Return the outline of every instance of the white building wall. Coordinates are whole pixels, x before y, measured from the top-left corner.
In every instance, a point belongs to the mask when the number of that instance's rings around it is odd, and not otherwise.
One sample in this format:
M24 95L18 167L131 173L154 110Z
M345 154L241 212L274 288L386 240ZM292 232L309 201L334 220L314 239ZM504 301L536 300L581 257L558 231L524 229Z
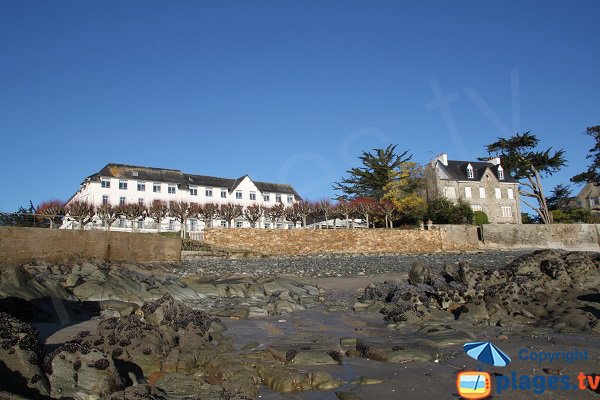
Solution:
M232 203L246 207L253 204L259 204L265 207L275 206L277 197L281 195L281 203L288 207L298 200L292 194L275 193L262 193L248 176L245 176L233 191L222 187L191 186L189 187L197 189L197 195L192 195L190 190L165 182L158 182L126 179L128 189L120 189L119 184L122 179L111 177L101 177L101 181L91 181L85 182L77 193L73 196L72 200L86 201L97 207L103 203L103 197L108 195L108 201L114 206L120 205L120 198L125 197L125 204L138 203L141 198L147 207L156 199L165 201L168 203L172 201L183 201L204 204L210 203L223 204ZM167 216L161 224L161 231L180 230L179 222ZM136 227L136 231L156 231L152 219L146 218L142 228ZM131 230L131 222L126 220L122 228L117 220L110 230ZM199 230L204 228L204 222L191 220L188 224L188 230L195 229ZM88 227L93 228L101 228L101 221L96 220ZM249 223L242 217L237 220L242 223L242 227L250 227ZM110 181L110 188L102 187L102 180ZM138 182L145 183L145 191L138 190ZM213 220L213 227L221 226L221 219ZM160 185L160 192L154 192L153 187L155 183ZM168 188L171 184L175 186L175 193L169 193ZM237 199L235 194L240 191L243 199ZM259 223L259 227L264 227L265 219L263 218ZM207 195L206 189L212 190L212 196ZM269 201L264 201L264 194L269 195ZM251 200L251 193L255 194L257 200ZM72 224L66 223L62 227L72 227ZM220 197L223 190L226 194L226 198ZM283 227L288 228L288 222Z

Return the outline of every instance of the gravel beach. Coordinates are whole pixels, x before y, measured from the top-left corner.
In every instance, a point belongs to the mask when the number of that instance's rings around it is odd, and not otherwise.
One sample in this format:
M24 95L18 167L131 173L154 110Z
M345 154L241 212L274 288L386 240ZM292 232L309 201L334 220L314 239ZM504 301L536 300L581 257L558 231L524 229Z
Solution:
M308 278L370 276L403 273L407 272L416 261L435 269L441 268L447 264L456 264L461 261L467 261L472 265L484 269L497 267L508 263L520 256L531 253L533 250L519 250L517 251L495 251L456 253L413 254L401 255L357 255L353 254L339 255L305 256L264 258L256 259L227 259L212 257L200 257L188 256L183 259L181 271L185 274L209 277L233 275L251 275L257 277L272 277L284 275L291 275Z

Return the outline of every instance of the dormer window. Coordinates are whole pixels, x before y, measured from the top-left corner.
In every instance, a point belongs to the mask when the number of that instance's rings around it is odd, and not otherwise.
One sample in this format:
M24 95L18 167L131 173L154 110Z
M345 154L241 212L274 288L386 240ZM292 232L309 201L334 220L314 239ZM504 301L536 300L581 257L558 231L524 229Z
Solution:
M502 167L500 165L498 168L498 176L500 180L503 180L504 178L504 172Z
M132 171L132 175L135 177L139 176L138 175L138 172L136 171Z
M467 176L469 179L473 179L474 177L474 173L473 168L471 164L468 164L467 169Z

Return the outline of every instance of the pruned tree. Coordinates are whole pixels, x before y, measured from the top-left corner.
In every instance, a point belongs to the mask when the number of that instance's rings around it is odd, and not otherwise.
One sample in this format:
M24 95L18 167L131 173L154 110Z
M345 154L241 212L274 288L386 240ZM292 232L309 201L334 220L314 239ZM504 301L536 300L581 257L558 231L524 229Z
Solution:
M380 148L373 149L372 152L363 152L359 159L362 163L362 167L356 167L346 171L350 175L340 182L336 182L332 188L343 193L340 197L348 200L360 197L370 197L379 200L384 196L385 192L384 188L390 183L391 172L398 171L403 164L409 161L412 157L407 151L397 154L396 149L397 145L391 144L384 149Z
M380 215L384 218L385 222L385 228L393 228L393 221L396 214L396 208L395 203L387 199L383 199L378 202L378 211Z
M353 215L354 209L351 203L341 198L334 207L334 214L345 220L345 224L347 229L351 228L350 220Z
M146 215L146 207L140 204L136 203L130 203L118 206L116 211L118 215L120 215L131 222L131 232L135 231L136 227L135 226L137 221L144 218Z
M261 219L263 215L263 211L264 211L262 206L257 204L253 204L249 206L248 206L243 210L243 214L246 219L247 220L248 220L252 228L256 228L256 223Z
M282 220L285 214L285 208L282 203L278 203L274 205L265 209L265 214L271 221L274 229L278 227L277 226L278 221Z
M157 231L160 232L161 230L161 224L163 219L169 215L169 207L167 202L163 200L155 199L150 205L147 210L147 215L152 218L154 222L157 226Z
M227 223L228 228L232 228L232 221L241 216L243 212L243 207L238 204L229 203L220 205L219 214Z
M299 212L298 206L295 205L299 203L295 203L290 206L286 207L284 211L284 215L286 220L293 222L294 229L296 226L297 222L301 221L302 217Z
M183 240L186 236L186 227L187 221L193 214L193 208L194 207L190 208L190 203L182 200L178 201L171 201L169 205L169 216L173 217L180 223L181 229L181 237Z
M79 225L79 229L83 229L85 225L89 224L93 219L95 212L94 206L86 201L78 200L71 200L65 207L65 211L67 215L77 221Z
M536 150L540 140L528 131L508 138L500 138L495 142L486 146L488 153L501 158L503 168L509 172L512 177L520 182L521 186L519 190L522 201L539 215L543 223L548 224L552 222L547 203L542 182L542 176L550 176L561 169L566 163L563 150L552 151L551 147L545 150ZM537 206L526 201L525 197L536 199Z
M317 212L323 217L325 222L326 226L328 225L328 221L332 214L333 210L333 206L330 200L328 199L323 199L319 201L318 201L316 205Z
M366 222L367 230L370 226L370 217L376 213L377 209L377 202L372 198L364 197L360 197L352 200L352 205L356 211L356 214L361 216Z
M588 170L573 177L571 181L575 183L580 183L585 182L600 185L600 125L589 127L586 130L586 134L592 137L595 141L595 145L588 152L589 154L585 157L592 160L591 164L588 166Z
M59 222L60 218L65 215L65 204L63 201L54 199L56 200L50 200L40 203L37 208L36 214L40 216L45 220L49 221L49 226L52 230L55 222Z
M315 213L316 209L315 203L306 200L302 200L291 205L296 209L296 212L300 217L302 221L302 225L305 229L307 226L307 219L310 215Z
M207 203L200 206L198 213L198 218L204 222L206 227L212 227L212 223L213 219L219 215L219 205L214 203Z
M103 222L106 227L107 231L110 231L111 225L115 222L119 215L119 207L113 207L110 203L106 203L101 205L96 208L96 214L101 221Z

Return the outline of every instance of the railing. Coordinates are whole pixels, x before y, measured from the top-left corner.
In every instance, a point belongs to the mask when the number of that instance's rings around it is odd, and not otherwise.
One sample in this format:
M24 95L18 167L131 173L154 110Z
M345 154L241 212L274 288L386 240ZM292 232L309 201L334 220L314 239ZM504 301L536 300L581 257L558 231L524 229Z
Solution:
M192 231L188 232L189 238L192 240L199 241L203 241L204 239L204 231L202 230L198 231Z

